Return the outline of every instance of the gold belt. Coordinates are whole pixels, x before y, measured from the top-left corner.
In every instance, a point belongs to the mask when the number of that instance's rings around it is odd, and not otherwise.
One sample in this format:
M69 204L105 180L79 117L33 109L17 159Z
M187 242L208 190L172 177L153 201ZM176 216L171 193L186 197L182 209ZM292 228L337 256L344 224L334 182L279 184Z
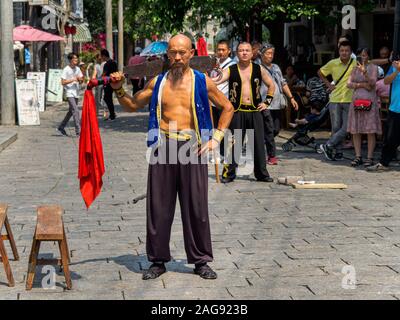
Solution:
M247 105L241 104L238 109L235 110L235 112L239 111L246 112L258 112L258 110L255 106L251 105Z
M192 135L188 133L183 131L173 132L169 132L162 130L161 129L161 133L163 133L167 138L172 139L179 141L188 141L192 139Z

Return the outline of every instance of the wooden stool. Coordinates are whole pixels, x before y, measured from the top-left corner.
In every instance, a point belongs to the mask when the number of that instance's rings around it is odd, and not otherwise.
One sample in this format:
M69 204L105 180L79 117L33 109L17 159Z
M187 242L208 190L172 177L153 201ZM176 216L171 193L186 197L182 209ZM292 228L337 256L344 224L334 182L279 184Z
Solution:
M14 287L15 283L9 262L6 250L4 244L4 240L8 240L10 243L14 258L15 262L19 260L19 258L17 250L11 229L8 219L7 214L8 205L0 203L0 261L2 261L4 266L8 281L9 287ZM7 235L1 235L1 231L4 224L6 231Z
M68 265L70 261L69 256L69 252L62 216L64 210L62 207L55 205L50 205L48 206L40 206L37 210L37 221L35 233L33 239L32 247L29 260L28 274L26 284L26 289L31 291L35 275L36 265L62 265L66 281L67 289L72 289L72 284ZM42 241L58 241L61 259L38 259L40 245Z

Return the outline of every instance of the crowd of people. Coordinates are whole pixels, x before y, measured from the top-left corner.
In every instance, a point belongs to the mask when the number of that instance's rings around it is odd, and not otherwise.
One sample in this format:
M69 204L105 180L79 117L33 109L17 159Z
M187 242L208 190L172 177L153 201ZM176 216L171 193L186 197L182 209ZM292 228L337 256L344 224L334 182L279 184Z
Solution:
M396 79L393 74L397 75L399 58L386 47L381 48L379 59L372 59L369 48L360 48L354 53L349 37L345 36L339 39L338 44L339 57L328 62L318 70L317 75L311 77L306 83L296 75L294 66L290 65L286 66L284 75L279 66L273 63L275 48L270 43L262 44L255 42L251 43L252 66L259 65L269 76L273 81L274 87L273 98L267 109L262 111L263 118L264 136L268 165L277 165L275 138L280 132L283 109L293 107L295 111L300 107L307 107L308 113L288 124L292 128L298 128L318 120L322 109L325 107L329 109L331 128L331 135L327 142L319 146L319 152L325 156L329 161L336 161L343 160L343 150L345 141L351 136L351 145L354 149L354 157L350 164L354 167L364 165L368 171L381 171L386 169L390 161L395 158L398 145L398 139L394 132L396 128L397 110L395 98L398 90ZM387 100L391 96L385 130L383 132L380 108L383 100ZM383 136L383 149L380 161L375 163L374 158L377 136ZM248 46L249 44L241 43L237 49L237 55L233 60L239 67L243 82L243 60L241 53L243 45ZM217 55L222 63L230 56L221 53L228 52L229 48L226 41L222 41L217 45L225 50L217 50ZM261 102L268 97L267 90L271 88L264 80L261 89ZM362 143L365 136L368 148L366 158L362 154ZM225 86L231 87L232 70L230 66L230 77L225 77ZM229 177L224 169L223 182L230 182L234 176ZM234 105L234 99L225 91L226 95ZM249 129L248 125L242 121L242 129ZM236 114L240 114L242 110L238 108L235 112L234 123ZM258 101L253 101L253 107L257 106ZM219 87L224 84L218 81ZM238 126L234 124L231 129Z
M322 109L329 108L331 135L327 142L319 146L319 150L329 161L338 161L343 159L343 148L349 145L346 141L350 140L350 146L354 148L354 158L350 165L355 167L363 165L369 170L383 170L387 168L389 160L385 154L391 154L392 158L396 155L392 145L387 151L385 147L380 163L374 163L374 154L377 137L384 133L384 146L389 143L396 145L397 140L393 139L393 124L397 111L392 98L388 114L387 125L383 131L380 113L382 98L386 103L389 96L396 97L397 80L392 75L396 73L397 63L387 47L381 47L379 59L372 59L369 48L361 48L354 53L349 37L343 35L338 42L339 57L328 62L307 80L297 75L295 66L289 64L282 68L274 62L275 48L272 44L255 42L250 43L240 43L233 57L229 41L223 40L218 42L216 52L219 68L224 76L216 81L217 87L231 102L235 107L235 115L230 129L253 129L255 133L255 145L254 156L257 175L264 170L264 162L269 165L278 165L275 139L281 130L283 115L282 111L286 108L301 109L296 119L289 119L288 126L296 130L318 120ZM68 113L58 128L59 132L65 135L65 126L70 118L73 117L77 136L80 130L78 108L79 84L83 82L83 75L77 67L78 55L72 54L68 56L70 64L64 69L62 81L69 105ZM96 87L95 95L97 108L104 110L102 119L113 121L116 117L113 99L113 91L110 85ZM110 56L109 52L104 49L96 55L96 62L90 79L100 79L117 71L117 64ZM225 165L222 177L223 182L234 181L237 164L234 158L233 163ZM132 85L132 96L144 88L146 79L135 77L129 79ZM141 48L137 47L128 65L142 64L148 60L140 55ZM212 111L213 123L218 124L221 111L213 105ZM222 140L219 161L223 161L227 148ZM368 148L367 155L363 158L362 143L366 139ZM258 81L260 87L254 86L254 77ZM260 177L270 177L266 170ZM259 109L259 104L266 102L265 106ZM261 152L261 140L263 145Z
M200 161L183 161L187 153L195 153L195 160L199 160L206 152L221 149L225 158L224 149L231 148L232 160L224 163L221 182L230 183L236 179L237 169L242 149L237 155L234 151L240 144L223 147L222 141L227 132L240 129L242 141L248 131L254 132L254 143L250 146L254 164L254 174L257 181L267 183L274 181L267 169L267 165L277 165L275 138L281 129L282 110L286 108L297 110L306 103L310 105L310 112L291 124L296 129L318 120L323 110L329 110L332 128L330 139L319 148L329 161L337 161L343 158L343 144L349 132L352 136L355 153L351 166L359 166L365 163L369 171L384 171L395 157L400 141L400 59L395 52L389 57L373 60L367 48L359 49L355 55L347 38L340 39L338 45L339 57L330 61L318 70L318 75L304 81L297 77L293 66L286 67L284 75L280 67L274 63L275 49L271 44L240 42L236 49L236 57L232 58L229 42L220 40L217 47L218 69L209 77L190 67L190 61L194 54L190 39L182 34L171 38L168 47L169 70L160 74L143 85L142 79L132 78L133 94L127 93L123 86L126 76L121 72L117 72L116 65L106 50L101 51L93 78L109 74L113 79L104 95L110 114L109 120L116 119L112 98L114 92L125 111L135 112L149 104L149 132L146 143L153 151L152 156L163 161L149 162L147 193L147 228L146 249L148 260L153 263L143 274L143 280L155 279L167 271L165 264L171 260L169 244L177 197L181 206L185 247L188 263L195 266L194 273L205 279L217 279L217 273L207 264L213 260L213 256L208 209L208 173L207 164ZM73 115L78 135L80 130L77 109L77 91L83 79L77 54L69 54L70 65L63 71L62 82L66 89L70 110L58 130L63 134L66 121ZM388 94L390 98L389 108L381 157L378 163L374 164L373 155L377 135L382 134L378 95ZM368 154L365 162L362 157L361 148L363 134L368 138ZM302 89L303 97L294 94L297 87Z

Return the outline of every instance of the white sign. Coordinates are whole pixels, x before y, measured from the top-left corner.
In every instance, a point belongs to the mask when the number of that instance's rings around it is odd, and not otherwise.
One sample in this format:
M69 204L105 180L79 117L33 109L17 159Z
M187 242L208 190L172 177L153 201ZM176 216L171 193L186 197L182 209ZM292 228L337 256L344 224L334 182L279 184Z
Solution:
M45 109L45 99L46 79L46 73L44 72L28 72L27 75L27 79L30 80L36 80L38 97L39 103L39 111L44 113Z
M61 69L49 69L49 75L47 87L48 90L47 95L47 101L52 102L62 102L63 100L63 87L61 83L61 79L62 71Z
M18 123L20 126L29 125L40 125L39 109L39 105L36 80L27 80L17 79L16 82L17 109L18 113Z

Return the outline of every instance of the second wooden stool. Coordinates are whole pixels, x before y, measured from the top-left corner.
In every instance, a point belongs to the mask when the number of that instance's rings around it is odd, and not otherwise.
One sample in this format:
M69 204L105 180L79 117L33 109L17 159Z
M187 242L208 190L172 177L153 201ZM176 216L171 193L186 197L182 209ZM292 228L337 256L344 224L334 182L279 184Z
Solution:
M7 214L8 205L0 203L0 262L3 262L4 268L7 276L8 282L9 287L14 287L15 283L9 262L6 250L4 244L4 240L8 240L10 243L14 258L15 262L19 260L17 249L8 219ZM3 225L5 226L6 236L1 233Z

